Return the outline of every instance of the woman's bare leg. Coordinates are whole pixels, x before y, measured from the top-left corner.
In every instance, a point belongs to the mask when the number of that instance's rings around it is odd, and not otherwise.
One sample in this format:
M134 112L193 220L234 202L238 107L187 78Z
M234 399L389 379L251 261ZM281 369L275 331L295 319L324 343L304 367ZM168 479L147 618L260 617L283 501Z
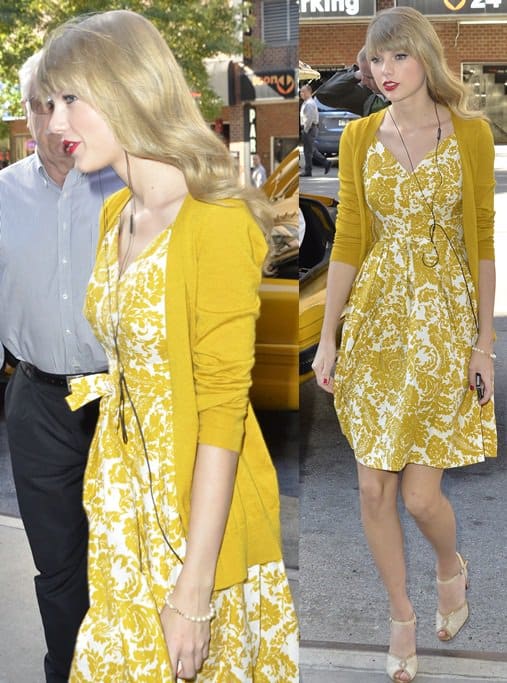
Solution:
M397 495L400 476L396 473L368 468L358 463L358 470L362 523L369 546L389 598L391 617L398 621L409 621L413 615L413 608L407 593L405 564L402 531L397 506ZM415 654L415 626L404 626L392 624L391 633L390 652L402 658ZM399 680L409 680L408 673L400 671Z
M456 554L456 525L454 512L449 501L443 494L441 490L441 483L443 470L426 466L410 464L406 466L402 476L401 485L401 491L405 506L414 519L419 528L435 550L437 562L437 576L441 579L448 579L459 573L460 567ZM465 597L465 577L448 584L438 585L439 609L442 614L446 614L459 607L463 604Z

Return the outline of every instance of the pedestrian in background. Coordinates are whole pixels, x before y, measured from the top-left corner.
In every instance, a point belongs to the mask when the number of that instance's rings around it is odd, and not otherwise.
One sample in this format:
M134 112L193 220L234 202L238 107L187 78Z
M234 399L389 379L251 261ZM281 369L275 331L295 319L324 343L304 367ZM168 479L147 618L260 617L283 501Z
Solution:
M261 157L257 154L253 154L253 167L251 175L252 181L254 187L259 188L264 184L267 178L266 170L261 161Z
M318 131L319 115L317 105L312 96L312 90L310 85L306 84L300 88L300 94L303 101L300 111L300 121L305 163L305 170L300 175L304 177L312 176L313 159L315 159L324 166L324 173L327 174L331 167L331 162L319 151L315 145L315 139Z
M321 339L313 365L319 386L333 394L341 427L353 449L357 462L362 518L365 534L390 601L391 637L386 671L393 681L412 681L417 672L415 608L407 592L405 559L397 500L399 487L405 506L435 551L438 604L434 634L443 642L455 637L468 619L467 563L457 551L455 515L449 501L440 490L445 469L474 464L496 455L496 433L493 400L493 320L495 276L493 236L494 214L494 144L489 124L480 113L466 109L466 88L449 72L438 36L429 21L414 9L400 7L379 12L368 27L366 48L375 82L392 104L389 108L348 124L340 146L340 199L336 235L329 269L326 307ZM347 299L348 303L333 387L330 375L336 356L336 329Z
M49 38L38 73L41 89L53 109L50 129L63 138L79 169L88 173L111 164L128 186L104 204L100 241L85 306L87 316L108 354L109 374L73 380L69 401L75 408L101 394L99 419L86 473L84 499L90 526L89 566L90 608L79 632L70 681L140 681L162 683L180 679L229 683L230 679L297 682L297 621L282 560L276 474L249 402L261 268L266 254L266 234L270 220L268 201L257 188L243 188L228 150L205 123L171 51L153 25L139 14L118 9L65 23Z
M19 508L38 574L34 580L47 648L44 665L47 683L67 682L77 632L88 607L86 559L88 530L82 503L83 474L98 412L97 400L73 414L65 401L68 391L67 381L72 375L101 371L107 367L106 357L82 312L85 291L95 258L99 214L104 198L124 185L110 168L89 175L74 169L74 161L65 151L61 136L48 133L50 111L37 96L33 76L40 56L39 52L26 62L20 72L20 87L28 127L37 145L35 153L5 168L0 174L0 365L4 362L4 346L11 366L20 361L6 388L5 409L8 441Z

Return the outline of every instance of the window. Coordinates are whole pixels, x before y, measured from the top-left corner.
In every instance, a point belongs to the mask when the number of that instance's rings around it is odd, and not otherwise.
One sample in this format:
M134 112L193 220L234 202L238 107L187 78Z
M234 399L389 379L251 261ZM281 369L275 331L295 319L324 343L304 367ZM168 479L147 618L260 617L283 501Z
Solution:
M297 44L298 39L299 9L297 0L264 0L263 5L262 21L263 33L263 41L268 46L282 46L288 44Z

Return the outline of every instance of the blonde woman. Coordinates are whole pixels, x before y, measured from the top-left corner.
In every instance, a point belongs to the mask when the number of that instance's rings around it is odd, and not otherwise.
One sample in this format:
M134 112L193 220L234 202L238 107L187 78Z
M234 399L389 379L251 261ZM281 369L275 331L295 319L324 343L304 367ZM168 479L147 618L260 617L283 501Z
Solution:
M261 267L266 253L266 239L259 225L267 226L267 208L257 191L241 189L228 152L202 119L174 57L153 24L130 11L111 11L70 22L54 32L46 45L38 72L39 87L52 110L49 129L62 137L66 149L84 173L111 164L128 186L108 200L103 208L97 260L87 293L86 313L108 354L110 372L74 381L69 401L74 407L101 395L100 415L86 471L84 499L90 525L89 564L90 608L79 632L70 681L127 681L162 683L177 678L228 683L232 681L297 681L297 624L281 554L276 475L248 400Z
M366 48L376 84L392 106L347 126L340 145L340 201L336 235L328 279L326 308L320 344L313 366L319 386L334 394L337 414L357 460L363 528L390 601L391 637L387 665L388 676L395 681L412 681L417 672L415 611L407 591L402 532L396 503L399 488L406 507L435 551L437 592L436 637L445 642L454 638L468 619L467 564L457 551L455 515L441 488L442 475L447 468L472 464L497 455L493 400L493 310L495 279L493 238L494 148L489 124L477 113L465 109L465 89L448 70L438 37L427 19L411 8L396 8L380 12L368 26ZM345 302L349 302L333 384L330 374L336 358L336 328Z

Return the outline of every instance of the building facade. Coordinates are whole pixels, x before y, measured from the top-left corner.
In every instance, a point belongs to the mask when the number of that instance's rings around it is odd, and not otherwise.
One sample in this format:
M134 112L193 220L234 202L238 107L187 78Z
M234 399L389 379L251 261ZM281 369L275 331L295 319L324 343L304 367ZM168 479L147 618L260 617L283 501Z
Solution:
M472 104L475 108L484 110L491 122L496 144L507 144L507 0L300 0L300 31L299 54L301 59L319 71L324 77L329 76L337 70L355 63L357 53L363 44L367 25L376 12L394 6L412 6L427 15L441 39L449 66L454 73L470 86L473 93Z
M242 58L229 66L227 98L219 93L228 104L223 108L220 119L215 122L215 129L222 133L231 151L237 158L245 178L249 178L253 154L259 154L268 175L291 149L297 146L299 133L297 77L299 20L299 8L297 0L255 0L251 3L249 15L250 28L244 32Z

